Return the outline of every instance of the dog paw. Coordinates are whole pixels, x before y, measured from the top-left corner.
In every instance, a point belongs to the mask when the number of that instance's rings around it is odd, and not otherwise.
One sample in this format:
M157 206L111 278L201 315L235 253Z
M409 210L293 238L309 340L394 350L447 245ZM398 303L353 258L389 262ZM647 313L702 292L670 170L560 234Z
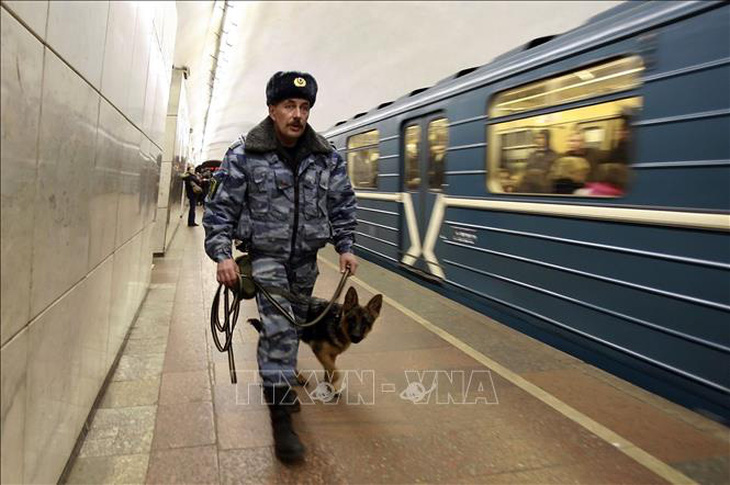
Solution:
M332 385L323 381L318 383L316 387L309 393L309 397L313 400L317 400L325 403L329 403L336 399L338 395L335 391Z
M342 394L345 390L347 386L344 386L342 382L332 384L332 391L334 396L338 396Z

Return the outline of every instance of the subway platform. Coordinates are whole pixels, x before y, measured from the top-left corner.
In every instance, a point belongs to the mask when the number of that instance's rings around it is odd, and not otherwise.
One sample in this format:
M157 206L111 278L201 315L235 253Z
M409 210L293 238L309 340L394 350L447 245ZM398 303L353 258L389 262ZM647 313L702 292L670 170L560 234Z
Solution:
M526 336L362 259L358 275L349 280L365 302L376 292L384 295L383 309L370 336L338 358L338 367L345 371L345 391L337 398L327 395L321 368L307 345L300 346L299 367L309 379L306 389L300 389L301 410L293 420L307 451L305 463L286 467L275 459L268 412L258 398L255 331L244 322L256 313L252 302L244 302L234 339L239 384L231 385L226 354L217 352L209 332L209 310L216 287L214 265L203 253L203 227L181 227L166 257L155 259L150 290L84 435L62 479L68 483L449 483L588 484L729 483L729 429ZM334 251L322 251L316 295L329 298L339 279Z

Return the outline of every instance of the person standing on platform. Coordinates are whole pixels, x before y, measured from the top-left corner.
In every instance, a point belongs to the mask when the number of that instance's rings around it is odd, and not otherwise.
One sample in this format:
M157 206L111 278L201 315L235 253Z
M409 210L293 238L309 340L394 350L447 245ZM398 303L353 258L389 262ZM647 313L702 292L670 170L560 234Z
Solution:
M260 285L310 297L318 274L316 253L331 239L339 256L340 270L355 273L358 263L353 253L356 218L356 199L343 158L308 123L311 108L315 103L318 88L315 79L308 73L281 70L272 76L266 86L267 117L228 149L220 169L216 171L206 202L203 223L206 232L205 247L208 256L217 263L217 282L230 286L238 283L238 268L232 256L232 240L239 240L251 256L253 277ZM299 340L298 329L282 316L266 298L259 294L257 300L262 327L259 337L257 357L265 398L269 407L277 457L284 462L303 459L305 449L292 427L290 413L298 403L291 386L296 384L296 364ZM303 322L306 318L306 310L276 294L280 305Z
M185 186L186 196L189 203L189 209L187 225L191 227L199 225L195 221L195 213L198 199L203 192L200 180L193 169L192 165L189 165L187 171L182 176Z

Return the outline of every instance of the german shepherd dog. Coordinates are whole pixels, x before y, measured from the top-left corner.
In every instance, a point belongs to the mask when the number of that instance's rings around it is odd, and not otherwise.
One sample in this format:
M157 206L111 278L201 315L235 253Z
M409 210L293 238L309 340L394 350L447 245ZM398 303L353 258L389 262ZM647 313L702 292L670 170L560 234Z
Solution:
M335 365L336 358L349 348L350 344L356 344L362 341L371 330L380 313L382 305L382 294L375 295L365 306L359 305L357 292L354 287L350 287L346 294L344 304L335 303L326 315L315 325L303 328L300 336L301 340L309 344L314 354L325 370L326 381L331 384L336 392L341 391L341 376ZM307 321L312 321L323 312L329 302L319 298L288 295L299 303L307 303ZM261 321L254 319L248 320L260 333L261 329ZM304 385L306 381L298 370L297 377L300 384Z

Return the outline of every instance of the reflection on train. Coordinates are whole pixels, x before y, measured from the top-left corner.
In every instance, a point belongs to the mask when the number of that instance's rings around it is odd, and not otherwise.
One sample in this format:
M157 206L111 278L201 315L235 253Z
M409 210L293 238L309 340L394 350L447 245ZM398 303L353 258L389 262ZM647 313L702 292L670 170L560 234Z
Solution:
M576 30L550 38L542 38L500 56L487 65L465 69L428 88L422 88L336 125L325 134L345 158L358 196L358 254L390 268L534 336L676 400L726 420L730 415L730 376L723 365L730 353L730 333L726 324L730 310L729 208L730 134L730 4L711 2L626 2L595 17Z

